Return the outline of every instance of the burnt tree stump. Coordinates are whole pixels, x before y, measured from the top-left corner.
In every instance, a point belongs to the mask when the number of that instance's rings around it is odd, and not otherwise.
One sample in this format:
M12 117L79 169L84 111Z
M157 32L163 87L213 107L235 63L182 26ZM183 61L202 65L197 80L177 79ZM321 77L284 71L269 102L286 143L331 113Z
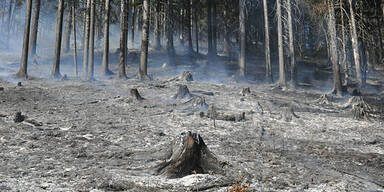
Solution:
M145 99L141 96L136 88L132 89L131 88L130 93L132 98L136 100L141 101Z
M183 71L181 74L168 80L169 81L187 81L187 82L195 80L193 78L192 72L190 71Z
M16 112L15 116L14 114L14 119L13 119L15 123L20 123L24 121L25 120L25 116L21 114L23 113L20 112Z
M172 143L172 154L168 157L166 161L160 164L156 167L155 174L158 175L163 175L169 178L178 178L193 174L194 173L216 173L220 174L224 173L224 169L227 164L225 162L219 161L216 157L208 148L199 134L188 131L180 134Z
M181 99L188 98L188 99L192 98L192 95L189 90L187 86L185 85L178 85L178 90L176 94L171 98L176 99Z

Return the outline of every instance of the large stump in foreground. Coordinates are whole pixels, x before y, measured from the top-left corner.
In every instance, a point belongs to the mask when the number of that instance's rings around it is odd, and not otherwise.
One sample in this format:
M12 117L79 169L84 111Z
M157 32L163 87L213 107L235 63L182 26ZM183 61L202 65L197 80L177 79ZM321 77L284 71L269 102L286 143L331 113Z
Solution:
M156 174L166 176L170 178L178 178L195 173L223 173L226 163L218 160L215 156L208 148L199 134L188 131L182 133L173 141L172 146L172 153L167 160L156 167Z

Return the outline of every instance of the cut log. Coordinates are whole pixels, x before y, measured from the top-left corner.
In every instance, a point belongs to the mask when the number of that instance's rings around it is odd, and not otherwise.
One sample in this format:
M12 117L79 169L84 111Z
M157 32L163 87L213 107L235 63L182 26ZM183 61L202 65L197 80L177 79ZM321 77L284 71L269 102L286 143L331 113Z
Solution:
M233 121L238 122L244 120L245 120L245 112L243 112L236 114L230 114L219 112L217 112L217 111L213 105L211 105L208 110L207 113L207 117L216 120Z
M191 71L183 71L181 74L175 77L168 80L169 81L185 81L190 82L188 81L193 81L193 76Z
M195 173L210 173L223 174L226 163L219 160L217 158L208 148L199 134L188 131L180 134L172 143L172 153L166 161L160 164L156 167L155 174L160 175L166 176L169 178L178 178Z
M130 90L131 97L135 100L141 101L145 99L141 96L136 88Z
M178 85L178 90L176 94L171 98L176 99L182 99L186 98L188 99L192 98L192 95L189 90L187 86L185 85Z

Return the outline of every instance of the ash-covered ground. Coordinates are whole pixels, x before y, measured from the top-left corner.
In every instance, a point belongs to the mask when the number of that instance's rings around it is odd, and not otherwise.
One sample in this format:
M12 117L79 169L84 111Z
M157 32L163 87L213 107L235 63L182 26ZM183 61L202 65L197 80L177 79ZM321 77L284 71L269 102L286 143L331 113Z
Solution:
M325 96L321 90L331 83L323 80L312 80L309 87L307 80L296 89L281 90L272 85L260 82L254 79L247 83L237 80L231 67L212 67L202 59L176 66L161 66L166 60L161 53L151 53L149 64L149 73L154 79L150 81L140 81L136 79L137 61L133 60L127 69L129 80L120 80L115 77L103 78L96 73L96 81L88 82L74 78L72 64L62 64L62 74L68 74L68 80L58 80L48 79L51 63L43 60L29 66L30 80L13 79L11 75L18 71L18 58L11 55L3 54L3 62L0 66L0 101L0 191L226 191L232 188L230 184L249 185L248 191L384 191L384 127L382 121L383 99L380 86L365 90L362 97L371 110L367 118L358 119L354 117L350 96L337 97ZM153 174L153 168L167 158L172 140L184 131L192 131L200 134L211 151L221 160L229 164L224 174L194 174L181 178L172 179ZM219 120L206 115L213 107L218 114L229 116L244 115L245 119L240 118ZM184 98L174 97L180 85L186 85L191 93ZM185 70L193 71L194 82L175 78ZM130 92L135 87L145 100L139 101L131 97ZM14 123L14 115L21 111L25 119L19 123ZM116 72L116 63L112 62L112 70ZM242 90L249 87L250 92Z

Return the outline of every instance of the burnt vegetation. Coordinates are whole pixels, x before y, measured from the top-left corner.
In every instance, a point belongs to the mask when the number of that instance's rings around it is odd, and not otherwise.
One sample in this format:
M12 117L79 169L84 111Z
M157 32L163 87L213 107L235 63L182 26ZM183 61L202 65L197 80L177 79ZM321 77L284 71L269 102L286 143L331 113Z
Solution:
M0 191L231 191L384 191L384 45L384 2L378 0L110 0L0 0Z

